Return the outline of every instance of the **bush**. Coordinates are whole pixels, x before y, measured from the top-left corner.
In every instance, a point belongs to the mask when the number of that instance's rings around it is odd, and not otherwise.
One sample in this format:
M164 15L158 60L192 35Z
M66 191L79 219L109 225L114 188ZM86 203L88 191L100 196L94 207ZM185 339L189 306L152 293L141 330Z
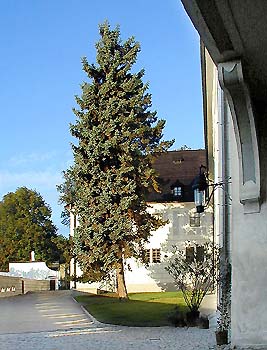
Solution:
M185 319L185 317L184 313L181 312L178 306L176 306L173 312L170 313L167 318L169 322L175 326L176 327L183 327L187 326Z
M204 297L212 289L216 279L219 257L219 249L211 242L207 242L201 247L194 243L188 243L190 255L186 254L186 251L174 246L174 250L173 255L170 259L166 269L173 278L178 289L182 291L184 299L190 311L187 323L194 322L193 319L197 319L197 313Z

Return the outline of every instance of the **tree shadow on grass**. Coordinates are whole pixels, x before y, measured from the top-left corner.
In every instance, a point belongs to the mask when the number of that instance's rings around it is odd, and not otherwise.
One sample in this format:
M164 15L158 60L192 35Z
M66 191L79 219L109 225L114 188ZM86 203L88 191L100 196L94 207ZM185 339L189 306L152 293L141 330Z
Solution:
M124 303L120 301L115 294L101 295L94 295L90 294L77 296L76 299L79 303L83 304L90 314L99 321L108 324L140 327L151 326L149 327L166 326L171 326L172 324L170 318L178 304L180 312L185 314L188 310L178 293L176 293L177 297L175 297L175 293L139 293L130 295L130 299ZM161 298L163 294L165 295L165 298ZM146 300L137 300L139 299L148 299Z

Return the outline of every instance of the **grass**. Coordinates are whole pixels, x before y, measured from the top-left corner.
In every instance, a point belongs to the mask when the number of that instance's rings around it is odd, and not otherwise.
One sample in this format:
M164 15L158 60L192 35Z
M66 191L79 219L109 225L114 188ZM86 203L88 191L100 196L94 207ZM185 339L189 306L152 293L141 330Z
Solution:
M131 326L164 326L171 325L168 317L174 310L178 304L180 312L187 312L188 310L183 299L181 292L161 292L157 293L129 293L129 301L120 301L115 294L94 295L92 294L75 296L75 299L85 307L95 318L101 322L111 324Z

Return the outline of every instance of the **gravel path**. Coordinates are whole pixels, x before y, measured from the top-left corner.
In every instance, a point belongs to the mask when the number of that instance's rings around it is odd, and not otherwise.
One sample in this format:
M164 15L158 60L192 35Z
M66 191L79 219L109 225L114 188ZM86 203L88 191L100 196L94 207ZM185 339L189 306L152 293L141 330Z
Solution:
M210 330L195 328L151 327L131 327L106 325L96 322L87 314L72 299L70 293L58 292L35 294L11 298L7 300L0 299L0 350L19 350L122 350L194 350L192 349L201 350L216 349L215 342L214 330Z
M101 327L90 326L87 329L32 333L4 334L0 335L0 349L19 350L83 350L87 349L94 350L153 350L188 350L197 349L202 350L215 349L214 342L214 334L208 330L195 329L177 329L166 327L155 328L111 327L107 326Z

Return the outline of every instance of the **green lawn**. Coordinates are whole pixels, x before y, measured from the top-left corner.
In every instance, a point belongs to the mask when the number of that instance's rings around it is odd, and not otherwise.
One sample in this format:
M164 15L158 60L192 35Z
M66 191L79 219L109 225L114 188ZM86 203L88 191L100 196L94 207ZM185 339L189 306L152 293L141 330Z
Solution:
M135 293L129 294L129 301L121 302L114 294L96 295L91 294L76 296L75 299L80 303L98 320L105 323L111 324L133 326L163 326L170 325L168 318L178 304L180 312L184 312L188 311L182 296L181 292L162 292L160 293Z

